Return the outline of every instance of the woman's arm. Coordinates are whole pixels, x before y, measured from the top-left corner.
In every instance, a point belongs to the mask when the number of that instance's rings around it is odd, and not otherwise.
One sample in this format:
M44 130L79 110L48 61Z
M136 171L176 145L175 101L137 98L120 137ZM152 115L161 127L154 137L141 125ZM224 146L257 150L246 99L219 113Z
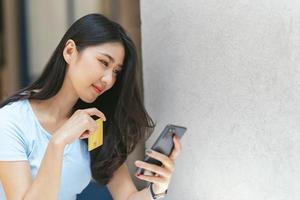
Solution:
M152 200L152 198L150 192L147 188L140 191L137 191L137 190L130 176L128 168L126 164L123 164L114 174L113 178L110 181L107 186L114 200L132 200L136 199L143 200Z
M36 177L34 181L31 175L31 171L29 166L28 161L0 161L0 179L6 194L7 200L24 200L22 199L38 200L42 199L47 200L56 200L58 196L60 184L60 178L62 163L63 156L64 146L54 140L50 140L43 160L42 161L40 168Z
M163 167L158 166L153 164L149 164L142 161L135 161L137 166L145 169L155 173L156 175L152 176L142 175L137 176L139 179L153 183L153 189L156 194L161 193L167 190L171 180L172 175L175 169L175 161L181 150L181 146L180 141L178 137L174 136L173 138L174 144L174 148L170 156L168 157L160 153L153 151L150 153L146 153L151 157L160 161L163 165ZM134 185L129 173L127 166L124 164L115 172L113 177L107 186L111 193L114 200L153 200L150 191L148 187L138 192Z
M72 143L75 139L82 138L87 138L98 129L97 125L91 116L96 115L105 120L104 114L95 108L90 108L88 109L78 110L53 134L51 139L48 144L45 154L43 158L37 174L33 181L29 165L27 161L23 161L19 162L15 161L10 162L6 161L0 161L0 178L7 196L8 200L51 200L57 200L59 195L61 172L63 160L64 149L66 145Z

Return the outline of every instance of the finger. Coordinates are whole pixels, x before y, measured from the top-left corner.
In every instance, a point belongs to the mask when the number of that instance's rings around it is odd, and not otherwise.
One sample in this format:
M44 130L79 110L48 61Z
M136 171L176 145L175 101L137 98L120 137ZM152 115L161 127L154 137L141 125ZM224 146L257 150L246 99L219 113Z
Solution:
M167 156L161 153L157 152L153 150L147 150L146 153L148 156L153 158L159 161L167 168L172 172L173 171L174 171L175 166L173 160L172 160Z
M93 118L87 116L86 118L87 122L86 130L81 134L80 139L84 138L88 138L89 137L95 133L96 133L97 129L99 128L96 122Z
M86 131L78 138L81 139L85 139L89 137L89 133L90 132Z
M89 133L85 133L80 136L79 139L86 139L90 137L92 135L90 131Z
M136 166L147 170L155 173L161 176L167 177L167 178L171 177L171 172L165 168L158 166L154 164L150 164L146 162L140 161L136 161L135 164Z
M90 116L95 115L101 118L105 121L106 121L106 118L104 114L96 108L87 108L89 109L84 109L84 111L88 113Z
M97 123L93 118L89 118L90 120L91 125L92 123L92 126L89 130L91 135L92 134L96 133L96 131L97 131L99 127Z
M171 159L174 161L175 161L179 154L180 154L182 146L181 145L180 138L179 140L178 136L174 135L173 138L174 143L174 147L170 156L168 157Z
M136 174L136 177L139 179L150 182L154 183L159 184L165 183L166 181L164 178L156 176L151 176L139 174Z
M83 135L85 136L80 136L79 139L86 139L90 136L87 135Z

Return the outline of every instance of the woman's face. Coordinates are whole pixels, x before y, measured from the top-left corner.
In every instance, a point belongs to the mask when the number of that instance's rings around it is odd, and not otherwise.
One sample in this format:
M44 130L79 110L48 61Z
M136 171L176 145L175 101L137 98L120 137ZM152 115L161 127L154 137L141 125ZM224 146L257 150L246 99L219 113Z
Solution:
M69 40L66 45L64 52L64 58L68 64L67 75L75 91L80 99L85 102L90 103L94 101L103 93L108 90L113 86L116 81L118 73L120 73L122 69L123 62L125 54L123 44L116 42L112 42L88 47L79 52L76 49L75 43L71 39L71 43L68 44Z

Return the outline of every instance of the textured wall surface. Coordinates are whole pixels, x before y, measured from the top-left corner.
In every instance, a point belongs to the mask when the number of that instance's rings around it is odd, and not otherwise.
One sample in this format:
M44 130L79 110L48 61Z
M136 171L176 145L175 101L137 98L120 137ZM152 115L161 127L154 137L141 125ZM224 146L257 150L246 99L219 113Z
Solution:
M147 144L149 148L154 139L168 122L188 126L188 131L182 140L183 150L177 161L177 167L166 200L296 200L300 199L300 81L300 1L296 0L242 0L213 0L209 1L199 0L174 1L170 0L142 0L141 5L143 58L146 106L157 123L157 129Z

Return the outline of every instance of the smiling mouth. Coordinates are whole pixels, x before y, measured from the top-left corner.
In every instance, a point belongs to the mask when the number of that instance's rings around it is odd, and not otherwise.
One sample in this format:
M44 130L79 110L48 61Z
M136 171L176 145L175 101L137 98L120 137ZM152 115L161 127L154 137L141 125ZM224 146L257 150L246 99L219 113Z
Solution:
M94 85L92 85L95 91L100 94L102 91L102 89Z

